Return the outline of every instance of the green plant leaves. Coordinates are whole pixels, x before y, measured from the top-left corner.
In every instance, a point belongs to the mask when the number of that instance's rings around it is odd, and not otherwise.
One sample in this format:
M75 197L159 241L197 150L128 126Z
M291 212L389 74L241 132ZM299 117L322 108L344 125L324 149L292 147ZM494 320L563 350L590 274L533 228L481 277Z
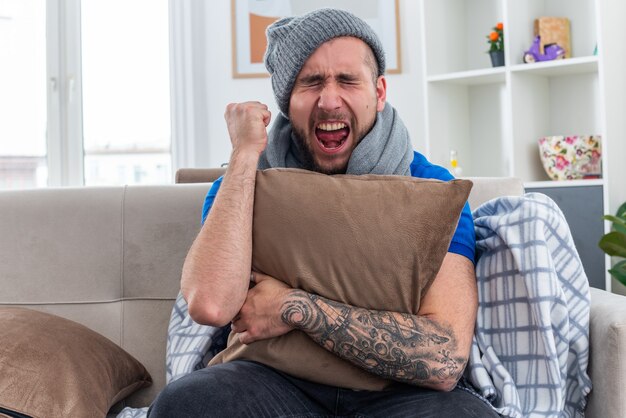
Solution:
M607 220L613 222L613 230L626 234L626 219L618 217L611 215L604 215L602 219Z
M611 256L617 256L626 258L626 234L617 231L613 231L604 235L601 239L598 244L601 249L606 253Z
M613 225L613 229L619 232L626 234L626 203L625 201L618 209L616 213L616 218L620 219L620 221L613 221L614 223Z
M612 268L608 270L610 274L614 277L621 283L626 286L626 260L623 260L619 262Z
M604 235L597 244L607 255L626 258L626 201L618 209L615 216L611 215L605 215L602 219L612 222L612 231ZM610 269L608 271L611 275L621 283L626 286L626 260L621 260Z
M626 219L626 202L624 202L618 209L616 213L616 216L621 218Z

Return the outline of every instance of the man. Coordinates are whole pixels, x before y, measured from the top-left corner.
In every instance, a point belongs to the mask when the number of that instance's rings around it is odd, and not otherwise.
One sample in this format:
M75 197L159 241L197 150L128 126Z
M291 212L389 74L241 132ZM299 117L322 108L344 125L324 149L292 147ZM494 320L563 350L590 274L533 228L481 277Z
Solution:
M350 13L324 8L301 17L282 19L267 29L268 47L265 58L281 113L268 136L266 129L272 117L266 105L256 102L230 104L224 112L233 149L226 175L210 190L204 210L206 220L185 261L181 286L192 318L199 323L217 326L232 324L232 330L243 344L282 335L297 328L334 354L393 383L384 391L360 391L323 385L299 379L258 363L238 360L197 371L169 385L151 407L150 416L271 416L439 416L497 416L486 403L456 385L467 361L477 310L476 284L473 265L474 247L473 225L467 205L437 277L421 301L419 314L373 311L342 304L288 286L274 278L251 271L253 200L256 168L279 167L300 167L324 173L395 174L452 179L448 172L427 162L421 155L412 151L407 131L391 106L386 103L385 57L379 39L367 24ZM385 347L401 333L403 338L392 346L411 361L417 372L410 374L399 367L378 368L376 359L385 356ZM371 347L370 361L363 361L341 345L342 333L348 333L364 347ZM397 327L373 333L362 325L362 319L375 315L387 319ZM435 348L413 343L424 336L446 343ZM339 309L346 320L342 329L328 329ZM448 354L444 368L437 353L443 348Z

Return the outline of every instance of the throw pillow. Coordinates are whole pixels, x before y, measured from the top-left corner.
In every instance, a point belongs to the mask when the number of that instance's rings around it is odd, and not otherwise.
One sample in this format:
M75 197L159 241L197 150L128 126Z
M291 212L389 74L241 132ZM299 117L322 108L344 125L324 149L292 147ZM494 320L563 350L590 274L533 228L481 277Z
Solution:
M401 176L355 175L329 176L304 170L286 169L272 169L257 172L253 225L253 269L283 281L291 286L337 301L369 309L386 310L416 314L421 300L437 274L448 248L472 185L468 180L441 181ZM283 336L244 345L231 333L228 347L214 358L210 365L242 358L256 361L298 377L316 382L355 389L381 390L391 382L368 373L322 348L297 329Z
M144 366L121 348L103 336L78 323L50 314L20 307L0 307L0 408L35 418L56 417L104 417L111 406L138 389L151 384L152 380Z

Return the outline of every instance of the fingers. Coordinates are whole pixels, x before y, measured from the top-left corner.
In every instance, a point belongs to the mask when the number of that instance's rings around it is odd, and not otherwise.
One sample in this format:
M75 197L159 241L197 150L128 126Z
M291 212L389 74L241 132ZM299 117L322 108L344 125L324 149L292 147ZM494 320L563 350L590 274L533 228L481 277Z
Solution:
M235 122L240 123L253 123L256 118L263 123L264 128L268 126L271 120L271 113L266 105L259 102L246 102L244 103L231 103L227 105L224 116L227 123Z
M247 328L243 322L238 315L231 323L231 331L236 334L242 344L249 344L257 340L253 337L251 332Z
M238 102L240 103L235 102L229 103L226 108L228 113L228 111L233 109L247 106L260 108L261 109L269 110L269 107L265 104L258 101L248 101L244 102Z
M250 281L256 284L258 284L269 279L272 279L272 277L259 272L253 271L251 273L251 277Z
M238 314L238 316L234 318L231 322L231 331L235 333L238 333L246 331L246 327L242 320L240 316Z
M237 335L241 343L246 345L251 343L255 341L254 340L250 335L248 332L242 332Z
M267 119L266 127L271 117L271 113L267 105L257 101L247 101L249 102L235 103L229 103L226 107L224 115L225 119L229 120L228 119L233 116L241 116L251 112L259 112L263 117L264 121Z
M268 109L267 105L261 102L257 101L246 101L242 102L237 102L229 103L228 106L230 106L234 107L243 105L250 106L256 106L256 107Z
M265 113L263 115L263 121L266 127L269 126L271 119L271 113L268 108Z

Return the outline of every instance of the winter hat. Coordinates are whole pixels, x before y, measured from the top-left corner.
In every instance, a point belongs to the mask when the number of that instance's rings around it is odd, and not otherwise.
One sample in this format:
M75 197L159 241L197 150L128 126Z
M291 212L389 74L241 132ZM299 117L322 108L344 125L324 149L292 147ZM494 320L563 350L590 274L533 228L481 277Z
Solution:
M322 44L334 38L345 36L350 36L358 38L367 43L373 52L378 64L378 76L383 75L385 70L385 59L383 47L378 37L371 27L361 19L349 12L337 9L322 8L301 16L284 18L277 21L266 29L267 47L264 58L265 65L271 76L272 86L277 103L281 112L288 118L290 97L296 78L305 62L314 51Z

